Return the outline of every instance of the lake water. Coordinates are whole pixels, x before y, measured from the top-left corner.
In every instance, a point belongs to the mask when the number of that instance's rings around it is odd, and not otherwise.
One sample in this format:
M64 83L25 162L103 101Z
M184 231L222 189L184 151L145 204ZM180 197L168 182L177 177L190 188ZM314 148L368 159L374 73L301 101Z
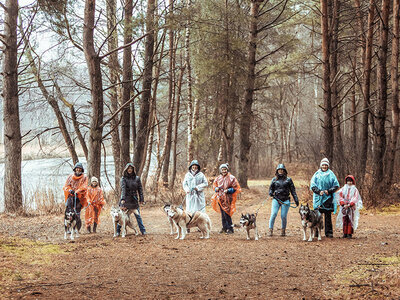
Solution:
M64 201L63 187L68 175L72 173L72 159L64 158L51 158L49 159L40 159L23 161L21 166L22 170L22 191L24 199L31 197L36 191L45 190L52 190L56 196L57 201ZM108 156L106 159L106 164L102 163L101 172L101 184L103 189L107 191L112 189L110 182L114 188L114 161L112 156ZM0 163L0 190L0 212L4 211L4 163ZM85 158L80 157L78 161L82 162L86 173L87 169L87 164Z

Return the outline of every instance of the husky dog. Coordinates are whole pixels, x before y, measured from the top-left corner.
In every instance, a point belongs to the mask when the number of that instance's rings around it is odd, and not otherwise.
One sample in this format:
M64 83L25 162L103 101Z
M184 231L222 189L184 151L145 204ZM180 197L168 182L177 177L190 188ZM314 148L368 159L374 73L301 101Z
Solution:
M321 238L321 232L323 228L323 221L322 214L318 211L320 210L311 210L308 204L304 205L302 204L299 209L300 216L301 216L303 231L303 241L306 241L306 231L308 226L310 229L310 235L308 241L311 243L316 233L318 235L318 239L320 242Z
M178 234L176 239L184 239L187 232L187 228L195 227L199 228L202 234L201 238L208 239L211 229L211 223L210 219L207 214L202 212L198 211L192 214L187 213L187 212L179 207L174 206L176 205L171 205L168 214L170 218L174 221L178 228Z
M255 229L255 240L258 240L259 238L258 229L256 225L256 221L257 213L255 214L248 214L250 213L243 214L242 212L240 220L240 225L246 229L247 236L247 240L250 240L250 234L249 234L251 229Z
M114 226L114 237L118 237L117 230L118 223L121 227L121 236L124 238L126 235L126 230L127 226L134 230L136 236L138 233L134 226L133 226L129 216L128 211L124 211L119 207L112 206L110 213L111 214Z
M67 234L70 233L70 236L71 240L74 240L74 232L77 238L78 236L79 238L79 232L77 226L78 221L78 217L76 213L72 207L68 206L67 206L65 211L64 218L65 231L64 235L64 239L67 239Z
M169 222L171 231L170 234L173 235L174 233L178 233L178 229L173 219L169 216L169 212L171 208L171 205L169 204L165 204L163 208L163 209L167 216L167 218Z

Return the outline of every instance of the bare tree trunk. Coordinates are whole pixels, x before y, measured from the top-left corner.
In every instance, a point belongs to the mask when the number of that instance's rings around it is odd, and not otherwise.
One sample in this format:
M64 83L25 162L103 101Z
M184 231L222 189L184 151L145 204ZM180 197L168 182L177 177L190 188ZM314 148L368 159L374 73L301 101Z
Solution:
M149 140L147 144L147 150L146 161L143 170L141 179L143 187L145 187L147 183L148 176L151 164L152 151L154 139L154 121L155 119L154 114L156 114L156 110L153 110L153 116L150 117L150 123L149 125L150 129Z
M102 128L101 125L103 121L103 91L102 78L100 64L100 58L94 47L95 10L95 0L86 0L85 3L84 24L83 33L83 46L89 73L91 92L91 102L92 112L90 127L88 162L88 173L89 177L94 176L100 178L101 156Z
M323 74L323 94L325 115L324 116L324 154L328 159L332 160L333 156L334 135L333 124L333 113L331 97L331 89L330 66L330 51L329 47L330 43L328 22L329 18L328 13L328 0L320 0L321 8L321 21L322 43L322 52Z
M146 26L146 32L147 34L145 42L144 64L143 81L143 91L141 101L139 120L137 131L137 135L135 143L134 162L138 176L142 172L146 147L146 141L148 140L149 130L148 126L150 114L151 90L152 86L154 57L153 58L154 50L154 24L155 4L155 0L148 0L147 3Z
M370 100L370 94L371 72L372 57L373 41L374 28L375 10L375 5L374 0L370 0L369 5L368 22L367 27L368 29L366 43L364 70L363 93L364 99L363 103L362 126L360 141L361 141L360 157L364 158L360 162L360 167L359 174L362 184L365 174L366 170L366 166L368 158L368 143L369 139L368 135L369 121L370 110L369 112Z
M250 34L248 48L248 57L247 74L246 89L241 113L240 124L240 148L239 173L238 177L240 184L243 188L248 188L248 171L249 157L251 145L250 139L251 125L251 121L253 118L252 108L255 83L256 52L257 44L257 24L259 12L260 0L253 0L251 3L250 15L251 13Z
M168 101L169 105L165 139L165 153L162 172L162 178L164 186L168 186L168 180L170 160L171 155L172 137L173 117L175 101L174 96L174 76L175 62L174 39L174 33L173 28L170 28L168 33L169 37L169 67L168 90ZM168 0L168 4L169 10L168 16L171 21L173 20L173 0Z
M373 184L377 187L382 187L384 171L384 161L383 161L386 145L386 137L385 126L387 102L387 67L388 41L389 24L390 4L390 0L382 0L382 5L380 29L380 40L379 42L380 46L378 58L377 72L378 84L378 94L377 103L375 107L375 131L374 136L375 144L373 156Z
M5 212L11 213L22 212L22 193L21 170L21 161L22 157L21 150L21 137L19 111L18 86L18 64L17 57L18 53L17 38L18 0L6 0L4 10L4 50L3 73L3 112L4 134L4 196Z
M172 146L172 153L173 163L172 167L171 176L170 186L173 187L175 182L176 177L177 161L177 149L178 133L179 121L180 105L181 93L183 78L184 72L184 68L186 67L182 66L180 70L180 73L177 84L176 101L175 111L174 128L174 138Z
M122 110L121 121L121 159L122 167L130 161L130 106L128 105ZM131 96L132 88L132 57L131 46L124 48L123 53L123 72L122 95L122 104L128 102ZM125 2L124 11L125 18L124 21L124 45L129 44L132 40L132 17L133 5L132 0L128 0Z
M120 193L120 179L122 175L123 165L121 161L121 142L118 127L119 129L118 118L117 116L111 120L111 131L112 149L114 161L115 195L117 199L119 199ZM116 51L110 55L109 60L110 84L112 87L110 90L111 114L118 110L118 91L117 84L119 80L118 72L119 70L118 53ZM108 50L111 51L118 47L118 37L116 25L116 20L117 0L107 0L106 4L107 14L107 27L109 39L108 40Z
M192 138L193 132L193 110L192 87L192 81L190 53L190 32L191 20L189 16L186 24L185 45L185 57L187 72L187 119L187 157L188 165L193 159L193 142ZM186 0L186 8L190 13L191 7L191 0Z
M355 50L355 54L354 63L352 63L352 69L353 67L352 76L352 84L353 84L351 100L351 115L353 115L351 129L351 147L354 151L354 149L357 149L357 120L356 111L357 107L356 98L356 88L357 78L356 74L357 62L357 50ZM352 158L354 161L356 157L354 154ZM353 152L353 154L357 153Z
M388 151L387 156L387 168L388 184L391 184L393 181L393 176L396 153L397 144L399 128L399 94L398 73L399 51L399 21L400 17L399 12L400 9L399 4L399 0L393 0L393 34L394 36L392 42L391 70L391 79L392 101L392 125L390 135L390 142Z

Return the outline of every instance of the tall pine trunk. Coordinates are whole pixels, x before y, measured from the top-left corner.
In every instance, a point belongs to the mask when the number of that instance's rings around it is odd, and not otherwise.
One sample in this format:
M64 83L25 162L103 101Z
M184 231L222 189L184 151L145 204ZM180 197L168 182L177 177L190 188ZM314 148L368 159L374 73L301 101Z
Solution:
M130 161L130 117L131 119L130 110L130 106L128 105L122 110L121 121L121 161L123 167ZM133 86L132 79L132 58L131 45L123 49L123 72L122 95L122 104L128 102L131 96L132 86ZM128 0L125 2L124 11L125 18L124 21L124 45L129 44L132 40L132 15L133 7L132 0Z
M375 187L382 187L384 171L384 161L383 161L386 145L386 137L385 126L387 102L387 65L388 43L389 24L390 4L390 0L382 0L382 4L380 28L379 52L377 69L378 89L378 95L374 113L375 121L374 143L373 164L373 183Z
M328 159L332 160L333 156L334 135L333 124L333 113L331 97L331 89L330 66L330 43L328 22L329 18L328 13L328 0L320 0L321 8L321 21L322 43L322 50L323 78L322 83L323 87L324 117L324 154Z
M362 183L364 179L368 157L368 146L369 138L368 134L369 130L369 117L370 113L369 109L370 103L370 95L371 73L372 58L373 42L374 26L375 12L375 5L374 0L370 0L369 4L368 21L367 27L368 29L365 47L364 75L363 86L363 97L364 95L363 103L362 126L361 134L360 139L360 147L361 147L359 156L364 158L360 160L360 165L359 175Z
M114 179L116 198L119 199L120 191L120 179L122 175L121 150L121 142L118 127L119 129L118 117L112 119L110 123L112 132L111 133L112 149L114 161ZM110 54L108 64L110 76L110 84L111 86L110 91L111 113L113 114L118 108L118 90L117 85L119 81L118 71L119 71L118 53L116 52ZM107 12L107 28L109 37L108 42L108 50L111 51L118 47L118 37L116 25L116 20L117 0L107 0L106 4Z
M250 140L251 124L253 117L252 108L255 83L256 52L257 46L257 26L259 11L259 6L262 1L254 0L251 3L250 15L251 14L249 43L248 46L248 59L247 72L246 89L242 106L240 121L240 147L239 172L238 177L240 184L243 188L248 188L248 171L249 159L251 144Z
M101 125L103 121L103 89L100 63L101 61L99 56L95 49L94 44L95 11L95 0L86 0L85 5L83 36L83 46L87 65L89 73L91 96L91 109L92 107L91 115L91 119L89 135L88 172L89 177L94 176L100 179L101 155L102 129L103 129Z
M5 212L12 213L22 212L22 193L21 170L21 159L22 155L21 150L21 136L19 110L18 87L18 68L17 53L18 55L17 36L18 0L6 0L4 14L4 43L3 80L3 112L4 134L4 196Z
M397 144L399 128L399 93L398 74L399 52L399 21L400 17L399 12L399 0L393 0L393 33L391 61L391 79L392 101L392 125L390 135L390 142L388 151L387 156L387 170L388 182L390 185L393 181L393 176L395 161Z
M151 92L153 76L154 52L154 24L155 4L155 0L148 0L147 3L146 26L146 32L147 34L145 42L144 61L143 81L141 102L139 119L135 144L134 157L134 163L138 175L141 174L145 160L146 148L149 132L148 123L149 125L151 95L152 91Z

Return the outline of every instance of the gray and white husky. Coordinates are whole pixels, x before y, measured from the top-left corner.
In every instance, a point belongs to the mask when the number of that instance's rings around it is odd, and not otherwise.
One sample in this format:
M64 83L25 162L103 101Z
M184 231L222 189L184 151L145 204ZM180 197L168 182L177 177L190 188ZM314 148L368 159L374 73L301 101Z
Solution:
M64 239L67 239L67 234L70 233L70 236L71 240L74 240L74 232L76 237L79 237L79 232L77 226L78 221L78 217L76 213L72 207L68 206L67 206L65 211L64 218L65 231L64 235Z
M256 224L256 220L257 214L248 214L250 213L243 214L242 212L240 220L240 225L246 229L247 236L247 240L250 240L250 234L249 234L251 229L255 229L255 240L258 240L259 238L258 229Z
M112 218L114 226L114 237L118 237L117 230L118 223L121 227L121 236L124 238L126 235L127 229L126 231L127 226L134 230L136 236L138 233L136 229L133 225L127 210L123 210L119 207L113 206L110 211Z
M323 219L322 214L318 211L320 210L311 210L307 202L307 205L301 205L299 209L299 213L301 217L301 219L303 230L303 241L306 241L306 233L307 227L310 228L310 235L308 241L311 243L316 233L318 235L318 239L320 242L321 238L321 232L323 228Z
M165 212L170 225L170 234L173 235L174 233L178 233L178 228L176 224L173 219L169 216L169 212L171 209L171 205L169 204L165 204L163 208L164 212Z

